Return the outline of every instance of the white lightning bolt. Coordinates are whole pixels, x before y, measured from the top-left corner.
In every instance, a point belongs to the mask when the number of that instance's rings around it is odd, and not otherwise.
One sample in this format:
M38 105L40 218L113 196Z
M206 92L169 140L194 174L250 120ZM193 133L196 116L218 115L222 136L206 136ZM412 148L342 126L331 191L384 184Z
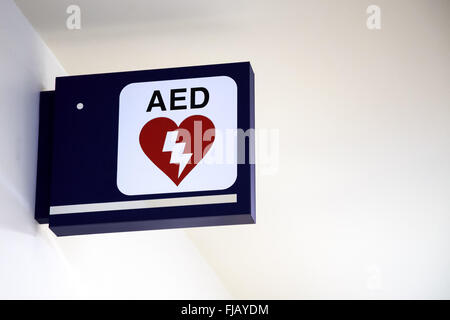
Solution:
M193 153L184 153L185 146L185 142L176 143L178 135L178 131L168 131L166 137L165 142L163 148L163 152L171 152L171 156L170 163L173 164L179 164L178 178L179 177L188 163Z

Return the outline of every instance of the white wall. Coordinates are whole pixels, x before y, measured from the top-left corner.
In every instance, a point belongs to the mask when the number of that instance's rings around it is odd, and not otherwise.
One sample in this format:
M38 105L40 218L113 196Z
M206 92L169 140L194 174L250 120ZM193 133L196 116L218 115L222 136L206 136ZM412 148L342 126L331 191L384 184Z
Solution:
M279 171L267 176L261 169L261 162L257 162L257 224L253 226L201 229L188 232L237 298L450 298L450 0L304 0L255 2L239 24L225 17L219 25L231 24L234 29L204 28L210 40L202 46L188 46L170 56L170 43L191 43L200 38L198 33L164 35L168 45L159 47L159 52L169 52L165 57L157 55L155 60L176 63L189 52L186 64L199 63L215 59L223 61L246 59L252 61L256 75L256 122L258 128L280 128ZM379 4L382 14L382 28L378 32L366 29L366 8L371 4ZM225 43L227 49L219 50Z
M75 74L132 70L251 60L256 76L256 123L259 128L280 129L279 171L272 175L261 174L261 163L257 163L257 225L191 229L187 232L236 298L450 298L450 0L251 0L229 1L193 0L135 0L127 2L116 0L76 0L82 11L82 30L68 32L65 26L65 10L72 0L15 0L68 71ZM373 3L381 7L382 28L378 32L366 29L366 8Z
M228 294L212 270L181 230L163 231L61 238L57 238L44 226L38 226L33 218L38 122L38 103L39 91L52 89L55 76L66 74L59 63L12 1L2 0L0 4L0 92L0 299L26 298L229 298Z

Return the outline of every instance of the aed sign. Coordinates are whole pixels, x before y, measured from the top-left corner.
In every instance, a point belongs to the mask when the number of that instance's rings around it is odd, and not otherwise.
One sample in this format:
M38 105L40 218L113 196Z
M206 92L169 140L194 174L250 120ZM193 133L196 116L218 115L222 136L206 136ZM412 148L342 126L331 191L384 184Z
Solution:
M216 65L63 77L56 78L56 91L41 93L36 210L36 219L40 222L48 222L51 229L59 236L94 233L250 223L255 223L255 165L249 161L254 150L254 75L249 62Z
M238 106L237 95L237 85L232 78L224 76L187 79L143 82L129 84L120 92L119 109L118 160L117 185L119 190L127 195L170 193L227 189L233 185L237 177L237 160L226 163L213 159L217 153L226 151L236 158L237 144L237 135L229 135L226 150L223 142L226 132L236 131Z

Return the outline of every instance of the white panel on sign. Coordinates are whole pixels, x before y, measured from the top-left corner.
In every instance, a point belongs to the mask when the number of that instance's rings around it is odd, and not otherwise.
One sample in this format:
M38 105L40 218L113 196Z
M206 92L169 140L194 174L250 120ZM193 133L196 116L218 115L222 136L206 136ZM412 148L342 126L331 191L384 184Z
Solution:
M234 80L225 76L133 83L124 87L120 95L119 118L117 188L126 195L133 195L220 190L227 189L233 185L237 177L237 87Z

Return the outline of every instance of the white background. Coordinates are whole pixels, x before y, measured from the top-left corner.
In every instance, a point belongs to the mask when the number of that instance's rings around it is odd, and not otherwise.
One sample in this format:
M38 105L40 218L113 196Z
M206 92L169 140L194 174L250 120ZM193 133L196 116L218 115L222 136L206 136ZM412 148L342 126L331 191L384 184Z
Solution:
M235 147L227 150L223 150L225 143L223 143L226 130L237 130L237 86L233 79L223 76L215 77L162 81L134 83L124 87L120 95L119 114L118 160L117 185L121 192L128 195L151 194L225 189L229 187L235 182L237 175L237 165L235 161L230 164L217 162L214 158L220 152L224 154L231 151L236 158L236 137L229 144ZM207 117L213 122L217 136L211 147L205 156L182 181L178 186L146 156L139 142L139 136L142 129L147 122L154 118L165 117L171 119L178 125L184 120L192 115L201 115ZM190 109L190 88L205 87L209 92L209 102L204 108ZM170 89L188 88L186 93L178 93L177 97L185 96L185 101L176 101L176 105L188 105L186 110L170 110ZM146 112L154 90L159 90L166 107L165 111L158 107L154 107L150 112ZM203 94L197 93L196 104L203 102ZM203 138L192 137L192 143L197 139ZM194 143L191 147L193 153Z
M280 129L280 161L277 175L257 175L257 224L252 226L234 226L188 230L188 234L236 298L450 298L450 93L448 89L450 81L450 2L446 0L333 0L273 1L258 0L226 1L195 0L189 1L135 0L125 3L117 0L78 0L83 15L82 30L70 33L64 28L65 10L72 0L50 1L17 0L19 4L69 73L75 74L145 69L250 60L256 74L256 127ZM382 11L382 30L373 32L366 28L366 7L378 4ZM6 130L1 140L10 143L9 156L14 157L17 151L11 147L18 137ZM3 206L1 217L8 220L22 209ZM184 292L214 294L213 288L189 286ZM30 178L21 168L16 179L32 190ZM7 258L8 271L19 267L17 253ZM118 261L131 261L124 251L116 252L118 268L129 268ZM153 245L156 237L153 232L145 232L146 243ZM103 266L107 260L101 254L90 266ZM118 242L134 235L111 235ZM158 267L172 266L166 259L159 259ZM183 254L184 250L174 249L167 254ZM4 237L2 241L17 242L17 238ZM22 255L32 255L34 251L29 247ZM165 290L159 283L149 288ZM177 277L182 282L186 274L180 273ZM15 73L8 73L9 84ZM141 286L131 286L140 293ZM137 252L154 252L153 248ZM79 246L74 239L72 248Z

